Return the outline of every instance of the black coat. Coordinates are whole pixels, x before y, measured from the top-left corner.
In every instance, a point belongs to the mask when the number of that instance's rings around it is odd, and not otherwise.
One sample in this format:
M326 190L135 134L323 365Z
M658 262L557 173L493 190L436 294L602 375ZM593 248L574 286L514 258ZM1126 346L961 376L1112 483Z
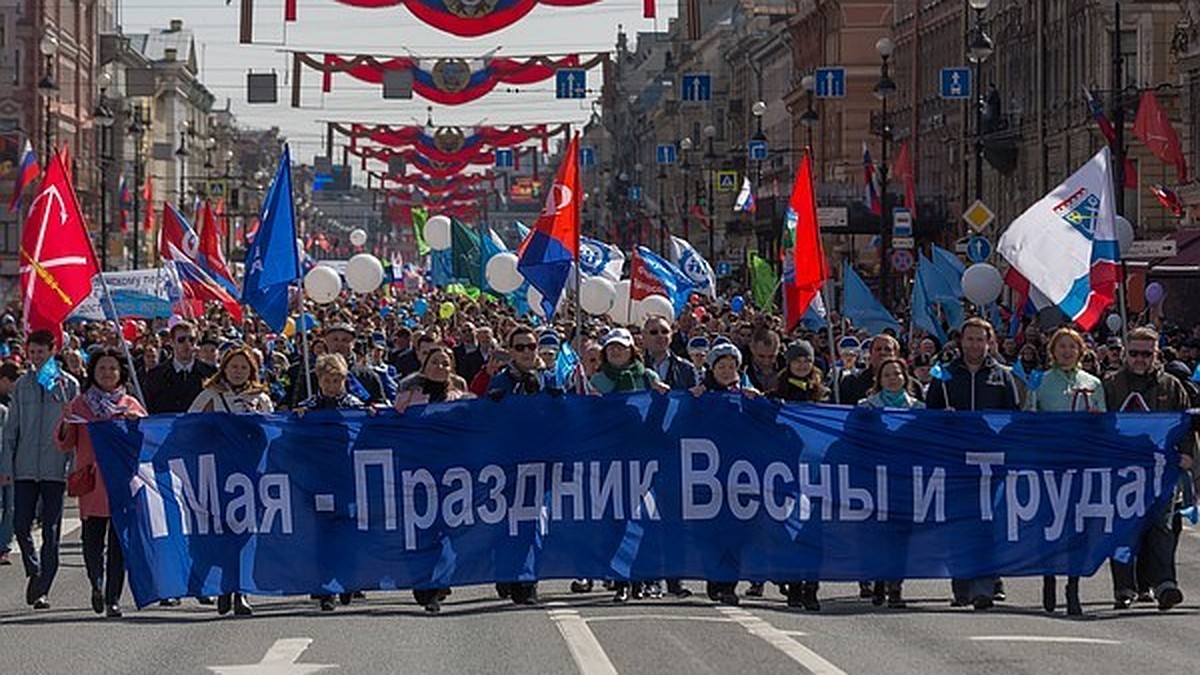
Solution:
M191 369L186 372L176 372L173 360L168 360L153 368L145 377L143 392L146 398L147 407L149 414L170 413L185 413L193 401L203 388L203 383L217 372L215 368L197 360L193 361Z
M457 374L464 378L468 382L473 381L475 377L485 364L486 360L482 351L477 346L473 349L469 349L464 345L457 345L453 350Z

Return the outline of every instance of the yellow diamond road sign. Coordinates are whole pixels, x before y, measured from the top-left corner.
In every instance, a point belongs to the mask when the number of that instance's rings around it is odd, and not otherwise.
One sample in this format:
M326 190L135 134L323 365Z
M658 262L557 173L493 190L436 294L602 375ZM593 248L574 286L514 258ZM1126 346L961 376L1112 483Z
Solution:
M989 226L995 219L995 214L980 200L976 200L962 215L963 219L973 231L980 232Z

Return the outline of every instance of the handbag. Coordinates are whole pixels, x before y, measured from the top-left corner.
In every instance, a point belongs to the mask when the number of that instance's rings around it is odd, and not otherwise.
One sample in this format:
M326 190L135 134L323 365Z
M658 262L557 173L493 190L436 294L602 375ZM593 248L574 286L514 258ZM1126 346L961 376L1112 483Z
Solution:
M73 497L79 497L90 493L95 489L96 479L95 464L89 464L71 472L67 478L67 495Z

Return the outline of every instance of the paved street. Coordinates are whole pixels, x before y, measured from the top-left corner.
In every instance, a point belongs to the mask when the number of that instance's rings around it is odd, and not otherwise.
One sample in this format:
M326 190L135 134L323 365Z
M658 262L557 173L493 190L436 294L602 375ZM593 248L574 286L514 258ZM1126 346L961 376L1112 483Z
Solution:
M1200 531L1186 530L1180 553L1180 582L1188 596L1183 606L1163 615L1150 604L1119 616L1110 607L1107 571L1083 583L1086 616L1078 621L1040 611L1040 580L1009 580L1009 602L986 614L949 608L947 582L919 582L906 585L911 608L901 611L876 609L858 598L855 585L834 583L822 589L823 611L818 615L789 610L770 584L765 599L744 601L740 608L719 607L697 597L684 601L642 601L614 607L608 594L570 595L567 581L544 581L542 607L518 608L496 599L490 587L456 589L438 616L426 615L406 593L371 593L368 600L323 616L308 599L257 599L254 618L218 618L214 610L189 600L177 609L128 610L123 620L106 620L90 613L77 529L67 534L63 568L54 588L51 610L35 613L22 604L24 578L18 565L0 568L0 672L9 673L303 673L334 665L342 672L467 673L814 673L1115 672L1195 673L1198 653L1197 619L1200 614Z

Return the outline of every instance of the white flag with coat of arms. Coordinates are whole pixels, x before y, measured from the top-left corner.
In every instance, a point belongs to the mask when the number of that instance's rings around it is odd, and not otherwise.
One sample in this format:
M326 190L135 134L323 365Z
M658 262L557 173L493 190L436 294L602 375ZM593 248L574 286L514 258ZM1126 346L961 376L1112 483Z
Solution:
M670 260L693 282L695 291L706 294L715 299L716 295L716 284L714 272L710 264L684 239L672 236L670 250Z
M614 282L620 281L625 258L621 250L614 245L586 237L580 237L579 256L580 270L584 275L604 277Z

